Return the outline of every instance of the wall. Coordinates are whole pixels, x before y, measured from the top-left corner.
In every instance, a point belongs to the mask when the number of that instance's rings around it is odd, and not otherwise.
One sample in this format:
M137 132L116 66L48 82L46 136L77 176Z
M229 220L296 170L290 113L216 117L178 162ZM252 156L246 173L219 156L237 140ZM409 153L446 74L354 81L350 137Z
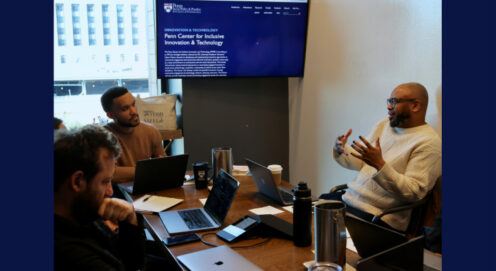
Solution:
M346 132L350 128L354 129L350 139L355 139L360 135L366 136L377 121L387 116L386 101L394 87L401 83L414 81L422 83L429 90L430 102L427 114L429 122L435 124L440 132L441 62L441 1L425 0L407 0L403 1L385 0L352 1L336 0L312 0L310 9L305 74L303 79L289 78L290 141L290 162L291 174L290 179L292 183L302 180L309 183L315 195L328 191L330 187L350 181L357 173L340 167L331 157L331 149L337 136Z
M205 79L182 79L183 101L184 151L189 154L189 169L193 162L208 161L211 167L211 147L231 146L235 165L246 164L243 158L249 158L264 165L275 163L282 165L284 169L282 175L283 179L288 180L289 172L289 147L288 82L287 78L213 78Z

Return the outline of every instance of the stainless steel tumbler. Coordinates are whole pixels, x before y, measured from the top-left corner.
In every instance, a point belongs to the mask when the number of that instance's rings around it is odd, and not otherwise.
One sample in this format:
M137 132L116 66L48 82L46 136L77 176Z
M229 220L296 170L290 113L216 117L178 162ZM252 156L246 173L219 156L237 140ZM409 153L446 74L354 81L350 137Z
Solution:
M315 246L315 262L326 262L335 263L341 266L344 266L346 261L346 231L344 219L345 219L345 207L344 203L339 201L328 200L314 206L314 234L315 238L314 242Z
M212 164L213 174L212 178L214 182L221 168L231 175L232 175L233 163L232 151L231 147L215 147L217 148L212 148Z

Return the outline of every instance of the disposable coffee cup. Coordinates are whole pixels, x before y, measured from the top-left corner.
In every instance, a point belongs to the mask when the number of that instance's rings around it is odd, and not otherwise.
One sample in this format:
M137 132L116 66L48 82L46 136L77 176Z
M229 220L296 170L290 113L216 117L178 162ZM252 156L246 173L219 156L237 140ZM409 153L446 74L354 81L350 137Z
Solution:
M282 169L283 169L281 165L276 164L272 164L268 166L268 168L271 172L275 183L276 185L280 185L281 183L281 177Z

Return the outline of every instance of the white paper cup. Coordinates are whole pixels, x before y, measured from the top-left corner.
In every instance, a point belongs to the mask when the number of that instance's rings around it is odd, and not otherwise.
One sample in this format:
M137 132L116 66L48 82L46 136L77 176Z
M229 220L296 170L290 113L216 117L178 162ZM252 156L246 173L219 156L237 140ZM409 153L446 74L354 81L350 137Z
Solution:
M271 170L274 181L276 185L280 185L281 183L281 174L283 169L281 165L276 164L272 164L268 166L268 169Z

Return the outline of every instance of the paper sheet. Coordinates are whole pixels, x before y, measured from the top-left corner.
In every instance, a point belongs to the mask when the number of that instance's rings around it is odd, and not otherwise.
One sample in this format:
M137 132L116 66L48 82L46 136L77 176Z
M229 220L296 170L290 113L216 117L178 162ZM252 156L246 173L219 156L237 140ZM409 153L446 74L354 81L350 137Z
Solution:
M292 213L293 213L293 206L292 205L290 206L286 206L282 208L289 212Z
M151 195L145 195L141 197L133 202L133 205L136 211L142 213L160 212L170 208L178 204L184 200L180 199Z
M346 235L347 241L346 248L350 250L356 252L354 253L358 253L355 246L349 233L347 229L346 230Z
M242 165L234 165L233 168L232 175L247 175L249 171L249 170L248 166Z
M258 215L273 215L278 214L284 212L280 210L271 206L264 206L266 207L257 208L249 210L249 211Z

